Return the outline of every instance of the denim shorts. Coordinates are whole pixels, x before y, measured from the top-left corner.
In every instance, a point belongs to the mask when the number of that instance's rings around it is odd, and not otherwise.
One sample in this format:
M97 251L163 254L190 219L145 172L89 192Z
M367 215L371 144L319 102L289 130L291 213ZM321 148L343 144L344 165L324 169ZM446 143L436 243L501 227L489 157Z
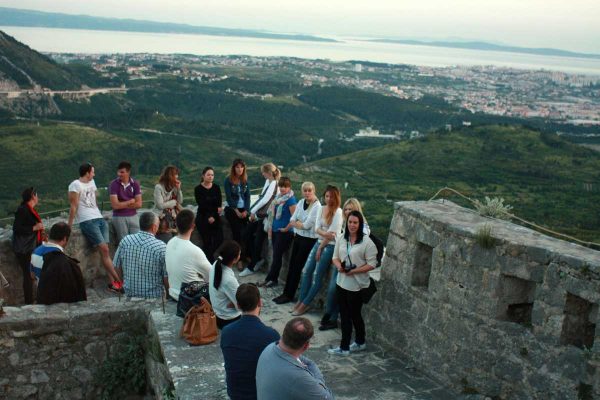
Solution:
M108 225L102 217L82 222L79 224L81 231L91 244L95 247L103 243L109 243L109 234Z

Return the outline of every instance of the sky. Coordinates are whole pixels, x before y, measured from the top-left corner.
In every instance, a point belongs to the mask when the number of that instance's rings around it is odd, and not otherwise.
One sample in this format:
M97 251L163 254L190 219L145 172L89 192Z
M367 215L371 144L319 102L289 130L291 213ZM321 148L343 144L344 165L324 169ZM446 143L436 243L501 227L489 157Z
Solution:
M496 43L528 47L549 47L581 52L600 53L600 0L367 0L305 0L301 1L279 0L47 0L0 0L0 6L46 11L120 18L129 18L231 28L257 29L285 33L298 33L360 37L392 37L406 39L446 40L454 39L481 40Z

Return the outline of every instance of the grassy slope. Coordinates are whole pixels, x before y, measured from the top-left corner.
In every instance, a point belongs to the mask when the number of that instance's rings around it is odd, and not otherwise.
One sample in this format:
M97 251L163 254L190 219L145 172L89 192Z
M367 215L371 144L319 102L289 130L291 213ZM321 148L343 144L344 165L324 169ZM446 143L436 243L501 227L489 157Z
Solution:
M348 188L342 192L344 198L355 196L364 201L368 218L379 234L385 235L393 210L391 201L406 200L427 200L439 189L445 186L453 187L470 197L481 199L486 195L502 197L513 206L515 214L580 238L600 241L600 218L597 212L600 190L598 183L600 176L600 154L564 141L553 135L548 135L518 127L489 126L430 136L422 140L400 143L318 161L297 169L298 178L311 179L319 183L320 190L327 181L342 186L348 181ZM317 174L313 170L325 170Z

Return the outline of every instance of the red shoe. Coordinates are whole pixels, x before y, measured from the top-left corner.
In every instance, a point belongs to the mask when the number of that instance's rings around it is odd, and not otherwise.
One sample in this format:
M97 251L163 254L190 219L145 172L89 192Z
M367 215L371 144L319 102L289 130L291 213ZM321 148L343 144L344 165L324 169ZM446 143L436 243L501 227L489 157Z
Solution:
M108 290L115 293L120 294L124 293L124 290L122 282L118 281L113 281L113 282L108 284Z

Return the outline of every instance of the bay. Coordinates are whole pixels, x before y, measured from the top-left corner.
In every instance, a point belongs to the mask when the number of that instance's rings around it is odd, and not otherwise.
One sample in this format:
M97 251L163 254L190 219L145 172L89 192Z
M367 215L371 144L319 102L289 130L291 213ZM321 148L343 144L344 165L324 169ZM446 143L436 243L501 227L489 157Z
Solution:
M181 34L128 32L1 26L0 29L36 50L43 52L72 53L148 53L171 54L223 55L279 56L338 61L355 60L436 67L489 65L522 69L562 71L570 73L600 76L600 60L571 57L545 56L493 51L485 51L387 43L370 42L357 39L335 38L339 42L318 42Z

